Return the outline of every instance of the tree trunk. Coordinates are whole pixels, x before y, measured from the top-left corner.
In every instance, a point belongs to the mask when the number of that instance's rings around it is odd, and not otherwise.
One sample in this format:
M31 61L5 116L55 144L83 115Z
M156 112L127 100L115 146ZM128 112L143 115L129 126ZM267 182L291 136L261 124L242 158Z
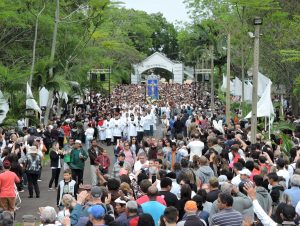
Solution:
M38 31L38 26L39 18L41 14L45 8L45 2L43 6L43 7L40 12L36 15L35 30L33 45L32 57L32 61L30 73L29 84L29 85L31 89L33 76L35 66L36 50L37 37Z
M53 72L54 66L53 66L56 49L57 36L58 30L59 18L60 0L56 0L56 6L55 21L53 35L51 51L50 60L49 77L50 79L53 78L54 74ZM49 91L49 97L45 114L44 119L44 124L47 125L48 125L49 118L51 106L52 105L53 95L54 91L52 87Z

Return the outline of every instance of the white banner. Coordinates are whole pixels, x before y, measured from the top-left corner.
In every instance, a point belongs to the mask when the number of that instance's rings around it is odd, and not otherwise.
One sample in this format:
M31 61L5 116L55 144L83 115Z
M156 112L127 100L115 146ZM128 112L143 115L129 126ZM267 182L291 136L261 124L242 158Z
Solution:
M6 117L7 113L9 110L9 106L7 101L4 97L3 93L0 90L0 108L2 112L0 114L0 123L2 123Z

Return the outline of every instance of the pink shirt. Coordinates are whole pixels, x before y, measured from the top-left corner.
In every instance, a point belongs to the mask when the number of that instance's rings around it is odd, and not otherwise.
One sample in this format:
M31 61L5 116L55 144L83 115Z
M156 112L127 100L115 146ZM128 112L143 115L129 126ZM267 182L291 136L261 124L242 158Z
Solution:
M6 171L0 174L0 198L5 198L16 197L16 195L14 187L15 183L19 183L20 181L20 180L17 175L13 172L9 171Z

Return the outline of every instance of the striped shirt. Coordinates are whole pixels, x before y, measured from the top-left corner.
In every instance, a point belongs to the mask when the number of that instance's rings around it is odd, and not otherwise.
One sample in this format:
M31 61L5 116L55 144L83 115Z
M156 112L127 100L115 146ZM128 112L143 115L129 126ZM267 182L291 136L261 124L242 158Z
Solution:
M242 224L243 218L240 212L237 211L232 208L226 208L228 209L224 209L220 212L212 216L212 224L210 225L227 226L241 226Z

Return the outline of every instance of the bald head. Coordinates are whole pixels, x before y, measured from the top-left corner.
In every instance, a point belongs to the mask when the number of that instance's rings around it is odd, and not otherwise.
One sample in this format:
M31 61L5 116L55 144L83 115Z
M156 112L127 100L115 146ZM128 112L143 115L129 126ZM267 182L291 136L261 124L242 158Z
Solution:
M152 199L156 200L156 197L158 193L158 191L157 187L152 185L152 187L151 185L148 189L147 195L148 195L150 199Z

